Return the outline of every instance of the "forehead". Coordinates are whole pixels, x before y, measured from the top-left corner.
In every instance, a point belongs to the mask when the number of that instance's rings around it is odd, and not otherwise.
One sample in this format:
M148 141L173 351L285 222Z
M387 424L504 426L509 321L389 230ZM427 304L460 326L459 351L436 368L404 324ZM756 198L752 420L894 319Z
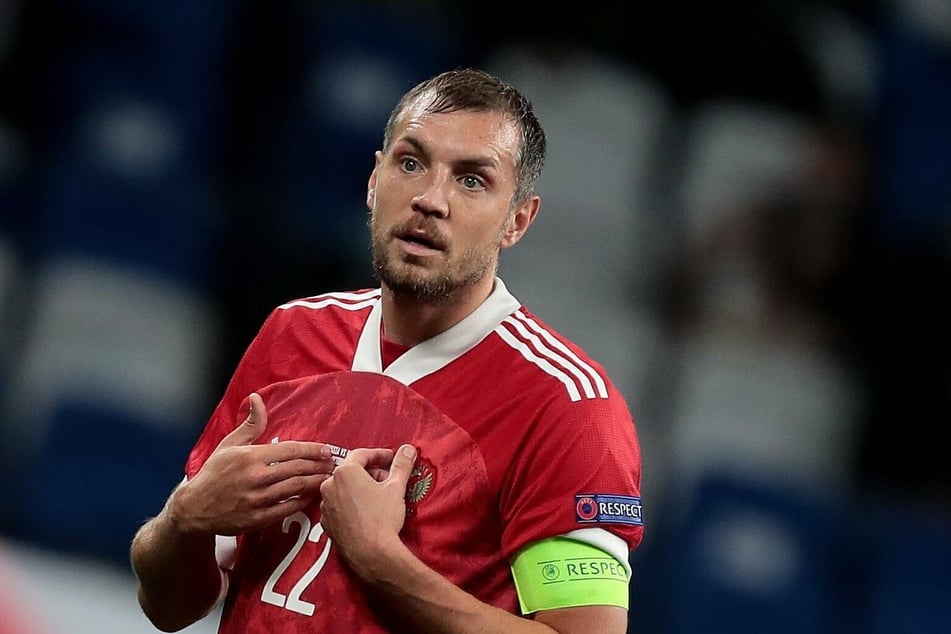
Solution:
M517 125L513 119L497 111L463 110L435 113L425 111L426 102L418 102L405 111L398 121L394 133L394 142L398 142L401 138L410 137L423 144L428 149L479 155L490 154L501 163L509 163L514 167L518 154L521 137Z

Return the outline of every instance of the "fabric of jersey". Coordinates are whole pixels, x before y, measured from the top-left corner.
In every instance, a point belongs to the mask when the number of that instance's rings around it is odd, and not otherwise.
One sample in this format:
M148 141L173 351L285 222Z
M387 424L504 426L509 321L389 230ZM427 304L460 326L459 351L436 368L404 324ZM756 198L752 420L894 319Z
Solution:
M383 369L380 348L382 309L379 288L321 295L282 304L270 314L239 363L222 398L186 462L186 478L194 476L220 441L247 415L249 393L261 392L269 409L269 424L260 441L313 440L333 444L341 457L354 447L415 444L420 451L408 494L409 513L401 537L423 562L478 599L517 614L520 608L509 565L514 554L531 542L588 528L606 529L633 549L641 542L643 525L625 521L582 521L576 508L578 497L612 496L639 499L641 460L635 426L626 402L602 368L581 349L532 314L497 279L493 293L476 311L447 331L408 350ZM371 602L341 560L320 527L317 504L277 525L236 538L236 550L220 560L231 576L219 630L224 634L307 631L361 633L400 631L400 624ZM350 396L315 377L351 375L342 385L369 384L376 390L375 416L332 416ZM326 391L323 405L311 402L308 416L290 416L295 388ZM384 417L386 398L412 401L420 407L418 418ZM270 414L273 405L280 415L272 428Z

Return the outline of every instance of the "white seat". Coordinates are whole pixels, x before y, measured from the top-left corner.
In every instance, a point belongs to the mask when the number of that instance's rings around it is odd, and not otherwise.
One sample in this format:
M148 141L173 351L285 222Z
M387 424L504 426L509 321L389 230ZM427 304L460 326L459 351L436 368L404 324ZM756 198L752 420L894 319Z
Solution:
M32 323L11 380L10 393L5 407L6 419L18 421L13 432L23 448L35 445L44 433L43 423L56 403L65 400L106 405L141 416L144 421L157 418L170 427L200 425L212 406L209 383L217 349L214 336L217 317L210 302L195 291L90 258L63 258L48 262L38 274L34 287Z
M556 278L566 292L594 294L607 290L614 294L635 289L642 277L653 271L651 221L660 203L655 190L658 153L672 120L672 103L664 88L630 66L606 56L580 49L560 52L555 62L544 56L540 49L515 45L497 51L485 62L490 69L519 86L531 100L545 129L549 148L546 167L537 187L543 199L539 220L518 247L503 254L503 273L519 287L528 288L538 280Z
M850 367L822 343L825 324L821 311L799 305L805 289L782 286L773 270L773 259L761 236L798 241L798 233L776 236L776 210L802 204L801 223L816 216L808 206L809 171L815 153L809 121L789 111L744 101L723 99L699 104L687 119L684 168L678 196L685 217L684 262L692 266L691 313L682 316L689 325L682 333L679 382L672 392L674 401L669 448L673 478L686 494L709 473L727 471L752 479L797 486L809 490L844 491L850 486L860 393Z

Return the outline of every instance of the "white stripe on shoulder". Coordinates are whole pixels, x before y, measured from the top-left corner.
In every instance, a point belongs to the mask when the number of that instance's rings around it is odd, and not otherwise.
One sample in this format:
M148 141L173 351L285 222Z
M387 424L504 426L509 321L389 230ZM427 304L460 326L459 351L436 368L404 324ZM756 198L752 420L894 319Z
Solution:
M576 367L584 371L593 381L597 388L598 394L601 398L608 398L608 393L606 384L602 376L589 364L580 358L563 343L556 338L546 329L520 311L515 311L510 317L515 317L527 325L529 329L540 335L548 345L562 354L564 358L574 363Z
M594 390L588 376L569 360L545 345L536 333L529 332L523 322L509 315L503 322L512 325L520 336L529 343L541 355L553 361L573 375L583 390L585 398L595 398Z
M540 357L533 352L528 345L513 335L505 326L504 322L496 327L494 332L500 336L506 343L521 354L524 358L537 366L548 374L556 378L564 384L572 402L576 402L582 399L575 382L568 375L551 364L547 359Z
M358 292L338 292L328 293L304 299L292 301L278 306L278 309L284 310L295 307L302 307L312 309L318 309L330 306L334 306L349 310L358 310L372 305L377 301L381 294L379 289Z

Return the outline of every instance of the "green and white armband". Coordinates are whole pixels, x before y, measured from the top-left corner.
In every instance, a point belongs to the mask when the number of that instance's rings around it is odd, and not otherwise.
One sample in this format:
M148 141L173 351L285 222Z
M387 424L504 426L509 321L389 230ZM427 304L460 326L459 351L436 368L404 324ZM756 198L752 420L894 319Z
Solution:
M563 537L553 537L528 545L517 553L512 562L512 571L522 612L526 614L548 609L596 605L609 605L627 608L629 599L628 589L629 579L627 569L614 556L591 544Z

